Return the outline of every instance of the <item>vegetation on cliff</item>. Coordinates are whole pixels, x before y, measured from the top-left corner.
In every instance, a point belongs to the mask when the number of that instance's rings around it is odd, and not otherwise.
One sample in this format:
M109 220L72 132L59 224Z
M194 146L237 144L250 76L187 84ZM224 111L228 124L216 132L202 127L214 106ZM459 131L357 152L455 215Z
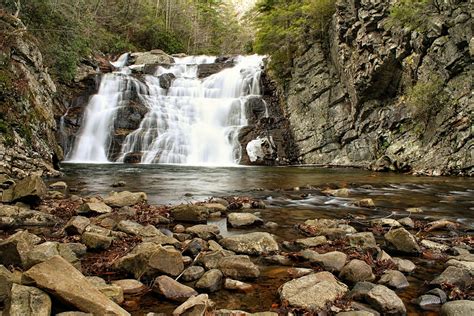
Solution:
M25 1L6 0L5 9L12 14L17 12L31 34L37 38L47 66L51 69L51 74L62 81L69 82L74 78L76 66L81 60L95 51L116 54L129 50L147 50L159 48L171 53L208 54L238 53L247 38L232 9L222 0L81 0L77 1L61 0L31 0Z

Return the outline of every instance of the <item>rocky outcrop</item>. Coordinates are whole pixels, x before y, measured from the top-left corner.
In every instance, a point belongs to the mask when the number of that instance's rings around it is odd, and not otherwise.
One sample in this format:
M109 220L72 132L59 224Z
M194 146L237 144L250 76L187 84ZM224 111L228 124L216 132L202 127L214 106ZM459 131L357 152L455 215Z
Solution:
M472 78L473 74L472 57L469 46L472 41L472 22L468 1L457 1L441 5L439 12L424 13L428 22L428 32L419 32L395 26L388 26L391 1L371 1L338 0L329 33L329 46L323 41L316 41L302 56L295 59L292 77L284 94L283 106L288 118L300 162L309 164L369 167L374 170L410 171L417 174L440 175L450 174L473 175L474 169L472 120L473 112ZM423 97L434 92L442 100L414 101L407 96L418 91Z
M32 173L48 176L58 176L57 164L62 158L62 150L57 144L54 133L57 128L53 112L55 100L56 87L43 64L42 56L38 48L26 32L26 28L20 20L6 13L0 12L0 128L0 173L16 178L22 178Z

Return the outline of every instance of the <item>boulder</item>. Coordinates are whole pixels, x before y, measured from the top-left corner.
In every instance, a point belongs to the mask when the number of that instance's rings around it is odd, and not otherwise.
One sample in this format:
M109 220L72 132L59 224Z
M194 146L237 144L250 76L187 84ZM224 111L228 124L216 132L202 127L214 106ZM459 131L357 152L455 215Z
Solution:
M23 266L27 261L27 253L36 245L42 240L39 237L26 231L20 231L0 242L0 253L1 263L6 266L14 265L15 266Z
M6 301L11 295L11 289L13 278L12 280L13 276L12 273L2 265L0 265L0 305Z
M315 236L317 237L312 237L300 239L295 240L295 245L300 246L298 247L305 248L316 247L327 243L328 242L325 236Z
M218 262L217 267L227 277L228 277L240 280L245 279L251 279L259 277L260 273L258 266L253 263L248 256L242 255L234 255L221 258Z
M191 297L173 311L173 316L185 315L202 316L208 315L212 314L212 310L213 302L209 299L207 294L202 294L195 296Z
M34 287L20 285L13 283L11 290L11 296L6 307L6 315L15 316L51 316L52 303L50 297L44 292Z
M460 289L464 289L469 288L472 284L472 278L470 274L466 269L460 268L453 266L448 266L442 273L430 282L431 285L441 285L446 283L452 285L459 287Z
M220 245L229 250L239 253L247 254L252 255L261 255L265 253L269 253L278 251L279 249L277 242L274 239L271 234L264 232L256 232L240 235L230 236L219 241Z
M408 287L409 285L407 278L399 271L395 270L386 270L377 283L382 284L395 289L400 289Z
M366 198L354 202L353 205L360 207L370 208L374 208L375 206L375 205L374 201L370 198Z
M402 272L409 273L413 272L416 268L416 265L411 261L407 259L402 259L397 257L393 257L392 260L395 264L396 265L398 270Z
M78 213L80 214L85 213L90 213L90 212L94 213L103 214L112 212L112 208L103 202L88 202L90 203L85 203L81 205L77 212Z
M149 64L172 64L174 63L174 59L170 56L161 50L158 49L147 52L142 52L132 53L130 56L133 61L134 59L134 64L136 65Z
M219 290L222 286L223 274L220 270L216 269L212 269L203 274L202 277L196 282L195 287L197 289L207 292L215 292Z
M224 288L228 290L231 290L243 292L248 292L253 288L251 284L245 283L237 280L229 279L231 278L226 278L224 284Z
M362 232L354 234L353 234L349 236L349 242L352 248L353 247L359 248L361 249L376 248L377 246L375 238L372 232Z
M88 249L96 250L107 249L111 246L113 239L112 237L105 236L101 234L92 232L84 232L82 235L82 242L86 245Z
M280 299L291 307L300 308L313 312L324 310L329 305L335 302L339 298L345 295L348 290L346 285L336 280L336 279L330 272L321 272L309 275L287 282L279 289Z
M207 240L215 238L220 232L219 227L216 225L196 225L189 227L186 229L186 233L196 236L205 240Z
M229 213L227 219L227 223L232 227L252 226L257 225L261 225L263 224L263 220L251 213Z
M364 301L369 291L373 289L373 288L377 285L370 282L359 282L355 284L355 285L349 293L348 292L347 298L352 300L359 301Z
M192 266L187 268L182 272L181 279L186 282L194 281L200 279L201 277L205 272L204 268L200 266Z
M56 216L43 212L39 211L26 209L21 207L9 205L0 205L0 229L10 229L18 227L27 226L39 226L44 227L53 226L57 224L59 220Z
M167 276L160 276L155 279L152 288L153 292L157 293L172 301L183 302L189 298L198 294L195 290L178 282L171 278Z
M132 235L143 237L148 237L165 236L160 230L155 227L156 226L150 225L144 226L138 223L128 220L123 220L118 223L116 230Z
M201 255L199 259L197 261L207 269L212 269L217 268L219 262L221 258L235 255L235 253L231 251L223 250L218 250L216 251L208 252Z
M173 248L160 247L150 255L148 262L148 268L156 271L160 273L164 273L173 276L177 276L184 270L184 266L182 257L181 253Z
M50 293L59 299L78 308L80 311L87 312L97 315L130 315L124 310L108 298L102 293L92 284L76 269L69 263L60 256L56 256L46 261L36 265L23 274L30 279L40 288Z
M459 301L454 301L448 302L443 305L441 309L441 315L444 316L470 316L474 315L474 301L470 300L457 300Z
M397 228L390 231L384 235L386 241L390 243L395 249L401 252L408 253L420 253L421 250L414 236L404 228Z
M35 205L39 204L42 199L47 193L47 189L46 185L43 180L39 176L35 175L31 175L17 182L14 186L3 192L2 198L2 202L12 203L13 202L22 202L28 204Z
M65 232L70 235L79 235L83 234L87 227L91 224L90 219L87 218L82 216L74 216L67 222L64 228Z
M405 217L398 220L398 222L402 225L406 227L414 229L413 228L415 227L415 223L412 218L408 217Z
M304 224L300 228L306 233L312 236L324 236L332 238L338 238L343 237L349 234L357 233L357 231L353 226L347 225L345 221L341 220L327 219L316 219L312 220L306 220Z
M77 257L73 251L65 245L57 242L44 242L44 243L34 246L31 250L26 253L26 260L23 267L27 269L36 264L46 261L51 258L58 255L62 257L77 268L80 268L80 263Z
M406 315L406 309L401 299L397 296L395 292L386 287L382 285L377 285L370 290L367 294L366 299L375 309L383 314L396 315Z
M320 254L315 251L311 250L305 250L299 253L301 256L306 259L313 263L317 263L323 266L324 269L331 271L339 271L343 268L345 264L347 259L347 255L341 252L336 251Z
M168 89L171 87L173 80L177 77L172 73L165 73L159 76L158 76L160 87L164 89Z
M357 259L353 259L345 266L342 269L339 276L344 279L354 283L365 281L372 281L375 279L375 275L372 273L372 269L366 262Z
M147 197L146 193L142 192L136 192L122 191L120 192L112 192L109 196L104 199L104 203L112 207L117 207L132 206L138 203L142 202L147 201Z
M204 78L219 72L226 68L230 68L234 66L234 62L227 62L225 63L213 63L199 64L198 66L198 70L197 74L200 79Z
M177 221L192 222L200 223L201 222L205 222L209 216L210 212L210 209L204 206L184 204L183 205L179 205L171 208L170 211L171 216Z
M141 282L137 280L133 279L124 279L120 280L112 281L111 283L121 288L123 292L124 295L139 295L143 294L147 291L147 287Z

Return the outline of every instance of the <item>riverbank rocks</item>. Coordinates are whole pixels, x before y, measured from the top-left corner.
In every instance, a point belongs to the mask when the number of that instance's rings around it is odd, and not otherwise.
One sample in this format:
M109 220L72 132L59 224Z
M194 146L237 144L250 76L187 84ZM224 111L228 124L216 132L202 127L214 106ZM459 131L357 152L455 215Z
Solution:
M280 299L292 307L301 308L313 312L323 310L328 306L347 293L348 289L346 285L336 280L336 279L330 272L321 272L309 275L287 282L279 289Z
M328 219L316 219L312 220L306 220L304 224L298 227L305 233L311 236L318 236L323 235L331 239L343 237L349 234L353 234L357 232L355 228L351 226L346 224L346 222L342 220Z
M182 272L181 279L186 282L189 282L197 280L201 278L205 272L205 270L203 267L199 266L192 266L187 268Z
M193 222L198 223L205 222L209 216L210 212L210 209L204 206L188 204L183 204L181 205L175 206L170 209L170 213L173 218L177 221L189 222Z
M74 252L69 248L68 244L63 244L61 243L48 241L38 245L34 246L31 250L26 253L26 261L23 266L27 269L39 263L46 261L55 256L60 256L63 258L75 267L80 269L81 265L79 260Z
M9 205L0 205L0 229L4 229L15 228L24 226L28 226L47 227L56 225L60 221L57 217L53 215L39 211L26 209L21 207Z
M173 316L185 315L202 316L207 315L212 313L211 310L214 305L214 303L209 299L207 294L201 294L196 296L191 297L173 311Z
M386 287L382 285L377 285L370 290L366 295L366 299L375 309L383 314L392 315L406 315L406 308L401 299L397 296L395 292Z
M454 266L460 268L462 268L466 270L474 277L474 262L472 261L462 261L454 259L450 259L445 263L449 266Z
M256 278L260 276L260 272L258 266L253 263L248 256L242 255L234 255L221 258L218 262L217 267L226 277L228 277L239 280L251 279Z
M196 282L195 287L196 289L207 292L215 292L222 288L223 273L220 270L216 269L212 269L204 273L200 279Z
M461 289L465 289L471 286L473 282L470 274L467 270L453 266L448 266L442 273L430 282L431 285L435 285L450 284L458 287Z
M84 232L81 238L82 242L86 245L88 249L95 250L100 250L107 249L111 246L113 239L114 238L99 233L91 232Z
M79 214L88 213L93 212L91 213L103 214L112 212L112 208L103 202L88 202L90 203L85 203L81 205L77 212Z
M121 288L123 292L124 295L139 295L143 294L147 291L147 287L141 282L137 280L133 279L124 279L120 280L112 281L111 283Z
M32 205L37 205L47 193L47 188L44 182L40 177L36 175L32 175L27 177L13 185L14 186L7 190L3 191L2 202L12 203L15 202L21 202Z
M27 231L20 231L0 242L0 253L1 263L6 266L14 265L15 266L23 266L27 261L27 254L34 246L38 244L41 240L37 235L31 234Z
M225 238L219 241L220 245L229 250L239 253L247 254L252 255L261 255L265 253L270 253L278 251L279 247L277 243L271 234L264 232L255 232L246 234L233 236Z
M11 296L5 310L6 315L15 316L51 316L52 303L50 297L44 292L34 287L20 285L18 284L13 284L11 290Z
M391 260L394 262L397 267L398 270L402 272L408 273L412 273L416 268L416 265L411 261L406 259L402 259L397 257L393 257Z
M195 290L187 286L182 284L167 276L158 276L155 280L152 286L152 290L156 293L161 295L170 300L180 302L184 302L189 298L198 294Z
M327 243L328 242L325 236L315 236L317 237L313 237L298 239L294 241L295 245L301 248L307 248L319 246Z
M351 282L354 283L365 281L372 281L375 279L375 275L372 273L372 269L366 262L357 259L353 259L346 265L342 268L339 277Z
M308 260L313 263L317 263L323 266L324 269L331 271L339 271L343 268L345 264L347 259L347 255L341 252L335 251L330 252L322 254L317 253L316 251L310 250L305 250L299 253L304 259Z
M188 233L192 235L205 240L214 239L220 232L219 227L216 225L196 225L189 227L186 229L186 233Z
M349 236L349 242L352 247L361 248L359 249L376 248L377 246L376 241L374 236L372 232L359 232L361 233L356 233Z
M65 224L64 228L65 232L69 235L81 235L91 223L90 219L82 216L74 216Z
M114 302L118 304L122 304L124 300L124 293L122 288L121 287L114 284L107 284L107 282L103 279L99 277L93 276L91 277L87 277L87 280L93 284L99 291L109 298Z
M126 206L132 206L138 203L146 201L147 197L146 193L142 192L136 192L123 191L119 192L111 192L109 196L104 199L104 203L111 207L118 207L118 208Z
M474 315L474 301L468 300L457 300L459 301L454 301L448 302L443 305L441 309L441 315L444 316L470 316Z
M263 220L260 218L251 213L229 213L227 219L227 223L232 227L254 226L261 225L263 224Z
M394 270L386 270L378 282L380 284L385 285L392 288L399 289L405 288L409 286L409 284L406 278L400 271Z
M421 249L416 240L414 236L404 228L397 228L390 231L384 235L386 241L390 243L395 249L401 252L408 253L414 253L416 254L421 252Z
M30 279L40 288L45 290L61 300L70 304L82 311L92 313L96 315L131 315L113 302L102 293L84 277L85 276L65 260L59 256L55 256L47 261L36 265L23 274Z

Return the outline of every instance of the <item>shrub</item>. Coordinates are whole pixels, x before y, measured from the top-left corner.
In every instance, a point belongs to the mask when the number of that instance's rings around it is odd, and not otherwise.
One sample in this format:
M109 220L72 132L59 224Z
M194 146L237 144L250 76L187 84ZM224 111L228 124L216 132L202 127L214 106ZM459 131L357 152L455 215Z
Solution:
M435 74L430 81L423 82L419 81L407 92L407 103L413 109L415 117L422 122L425 122L443 107L449 101L447 93L444 89L444 80Z

